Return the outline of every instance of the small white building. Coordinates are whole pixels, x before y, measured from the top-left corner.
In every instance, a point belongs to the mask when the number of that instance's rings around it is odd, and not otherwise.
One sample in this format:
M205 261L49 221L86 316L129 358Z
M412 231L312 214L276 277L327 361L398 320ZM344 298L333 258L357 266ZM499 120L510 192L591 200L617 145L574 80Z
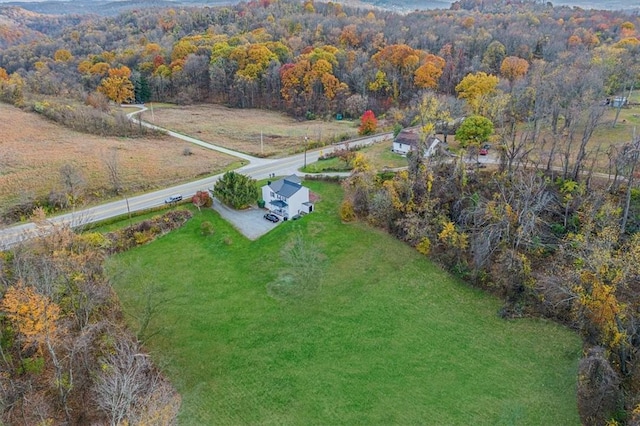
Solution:
M309 189L301 185L301 179L296 175L289 176L269 183L262 187L262 197L265 202L265 205L271 212L283 217L284 221L295 215L302 213L309 213L313 211L313 205L310 200L309 193Z
M392 151L399 154L404 155L413 150L417 150L419 146L420 136L416 130L406 129L400 132L393 141ZM429 157L434 154L437 146L440 142L438 138L431 136L427 139L426 144L425 157Z

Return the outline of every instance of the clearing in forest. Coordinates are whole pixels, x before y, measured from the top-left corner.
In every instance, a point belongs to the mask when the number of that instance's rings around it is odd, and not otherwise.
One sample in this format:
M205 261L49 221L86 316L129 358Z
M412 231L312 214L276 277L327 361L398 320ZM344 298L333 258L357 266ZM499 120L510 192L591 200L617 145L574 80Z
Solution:
M340 185L318 182L305 182L320 198L315 211L296 221L284 222L256 241L247 240L210 208L200 211L182 228L168 234L150 244L110 258L106 267L134 331L139 331L155 361L167 373L182 395L181 425L230 424L333 424L546 425L579 425L576 398L577 365L582 350L578 335L555 323L537 319L502 320L497 314L501 302L449 275L411 247L378 230L360 223L344 224L337 213L343 196ZM203 222L210 221L215 232L205 237L199 232Z

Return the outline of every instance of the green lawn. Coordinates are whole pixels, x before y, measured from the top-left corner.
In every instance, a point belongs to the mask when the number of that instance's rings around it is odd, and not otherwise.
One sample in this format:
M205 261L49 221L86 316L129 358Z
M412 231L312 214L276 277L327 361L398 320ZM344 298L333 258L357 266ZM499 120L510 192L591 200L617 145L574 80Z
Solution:
M452 278L411 248L381 232L360 224L341 224L336 213L341 194L338 185L309 182L309 186L322 197L315 212L297 221L285 222L255 242L244 238L211 211L199 213L184 227L152 243L110 259L107 265L126 312L142 312L149 293L153 304L160 303L147 331L148 347L157 363L165 370L183 397L180 425L245 424L289 424L304 425L369 424L508 425L579 424L575 398L576 373L580 350L579 336L555 324L540 320L502 321L496 314L500 301ZM321 267L293 268L283 254L296 236L302 236L307 247L297 252L318 257ZM202 237L198 227L204 219L214 223L215 235Z
M351 170L350 165L345 163L342 159L338 157L332 158L319 160L316 162L309 164L305 167L300 168L301 171L305 173L339 172L347 171Z
M392 141L384 141L366 147L358 151L364 155L371 164L373 168L380 171L386 169L393 169L407 166L407 162L406 158L391 151ZM325 160L320 160L300 169L302 172L309 173L336 172L351 170L351 167L345 163L342 159L336 157Z
M407 158L391 151L393 141L389 140L372 145L362 150L362 151L369 160L374 168L374 169L378 170L398 168L407 166Z

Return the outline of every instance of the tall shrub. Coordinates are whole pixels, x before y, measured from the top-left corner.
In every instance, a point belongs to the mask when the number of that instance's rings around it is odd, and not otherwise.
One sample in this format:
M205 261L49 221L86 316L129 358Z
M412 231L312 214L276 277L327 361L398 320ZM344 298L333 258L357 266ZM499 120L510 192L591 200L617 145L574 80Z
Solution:
M236 209L244 208L255 202L259 195L256 180L244 175L229 170L215 185L213 191L214 196L224 203Z

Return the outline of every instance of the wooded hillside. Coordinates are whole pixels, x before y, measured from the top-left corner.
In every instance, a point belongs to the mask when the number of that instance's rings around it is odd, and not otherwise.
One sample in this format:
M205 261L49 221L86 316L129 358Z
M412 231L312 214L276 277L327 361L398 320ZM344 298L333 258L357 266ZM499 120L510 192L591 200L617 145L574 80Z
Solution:
M587 86L598 94L612 94L625 86L638 44L635 30L637 18L612 11L587 11L551 7L534 2L483 2L482 12L471 8L475 2L463 1L446 11L425 11L402 15L376 10L352 10L335 3L321 3L265 0L221 8L153 9L129 11L113 18L97 18L49 32L51 37L25 45L13 40L14 47L0 51L0 66L21 81L3 85L42 94L81 97L98 90L117 101L171 101L184 103L215 101L239 107L265 107L283 109L297 116L342 113L358 117L367 107L377 113L409 104L420 89L431 89L454 96L456 86L467 73L479 71L499 75L502 62L507 56L525 59L547 82L565 74L562 69L582 67L579 75L597 75ZM58 28L51 21L47 28Z
M468 124L456 133L461 148L456 157L425 160L422 155L411 155L409 170L392 176L379 176L356 155L355 172L345 187L343 219L361 218L383 228L446 265L467 280L505 297L504 317L540 314L576 328L585 340L585 356L580 366L578 404L584 424L640 423L640 274L639 269L640 193L638 183L640 140L634 128L640 121L640 114L619 115L634 98L640 71L639 17L621 12L556 8L538 1L460 0L449 10L423 11L402 15L380 10L354 9L335 3L259 0L233 6L131 10L115 17L82 19L72 25L67 21L47 28L24 30L24 38L0 31L5 48L0 51L0 100L63 122L68 99L80 100L96 110L109 110L109 102L173 102L181 104L213 102L239 108L265 108L283 111L299 119L328 119L338 114L358 119L368 109L398 130L419 125L421 143L438 133L453 134L448 124L466 116ZM491 141L498 162L496 170L480 170L476 163L481 145ZM16 288L40 304L45 302L5 278L5 288ZM44 353L46 340L32 341L31 353ZM58 382L58 408L65 408L65 387ZM51 358L50 374L59 374L52 351Z

